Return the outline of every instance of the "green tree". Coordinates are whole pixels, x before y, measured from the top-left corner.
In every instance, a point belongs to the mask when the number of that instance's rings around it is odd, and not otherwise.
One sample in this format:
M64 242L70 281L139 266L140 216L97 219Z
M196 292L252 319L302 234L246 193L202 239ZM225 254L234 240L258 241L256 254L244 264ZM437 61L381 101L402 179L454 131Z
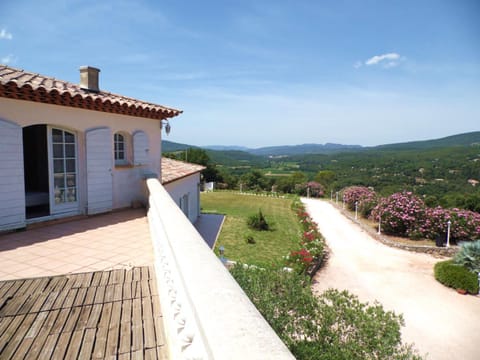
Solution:
M276 182L277 187L278 185L278 190L284 193L299 193L301 190L303 185L307 182L307 178L306 174L302 172L296 171L289 176L280 178Z
M215 166L211 164L207 164L205 169L202 172L203 177L203 181L208 182L217 182L222 183L223 181L223 177L218 171Z
M278 178L275 182L277 186L277 190L283 193L293 193L295 189L295 185L290 176L286 177L282 177Z
M196 148L187 148L189 149L185 150L184 159L179 159L182 160L192 163L201 165L206 166L210 163L210 159L205 150L204 149Z
M234 189L238 187L239 177L233 174L229 171L224 168L225 167L220 167L220 169L218 169L218 173L221 178L222 178L222 182L225 184L228 189Z
M257 170L252 170L242 176L240 181L244 185L243 189L254 190L254 191L263 190L269 190L268 188L270 184L269 180L265 177L261 171Z
M319 183L326 189L330 189L331 184L332 185L336 178L335 172L331 170L320 170L315 176L314 180Z
M200 148L194 148L190 147L184 151L180 151L169 153L162 154L163 156L182 161L184 161L195 164L201 165L207 167L201 172L204 182L223 182L223 178L217 169L215 165L211 163L210 158L205 150Z

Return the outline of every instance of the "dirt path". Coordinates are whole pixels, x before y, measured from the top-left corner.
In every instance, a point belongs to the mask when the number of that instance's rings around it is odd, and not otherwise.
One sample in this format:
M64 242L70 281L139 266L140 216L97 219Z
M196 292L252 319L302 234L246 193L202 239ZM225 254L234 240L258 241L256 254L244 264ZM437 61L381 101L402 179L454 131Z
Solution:
M327 266L315 276L314 291L321 292L329 288L345 289L357 295L363 301L372 302L377 299L387 310L393 310L397 313L403 313L406 325L402 331L404 341L415 344L422 354L428 353L428 359L436 360L459 359L466 360L480 359L480 297L472 296L462 296L438 283L433 276L433 265L438 260L428 255L413 253L388 247L376 241L352 221L346 218L333 206L328 202L310 199L302 199L313 220L318 223L320 232L324 235L331 250L331 255Z

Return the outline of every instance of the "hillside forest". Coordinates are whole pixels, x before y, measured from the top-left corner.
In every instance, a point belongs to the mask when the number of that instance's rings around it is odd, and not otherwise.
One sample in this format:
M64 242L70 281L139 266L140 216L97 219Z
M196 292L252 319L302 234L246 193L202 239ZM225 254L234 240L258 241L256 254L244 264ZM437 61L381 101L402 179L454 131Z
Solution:
M336 193L349 186L365 186L384 196L403 191L410 191L422 198L426 205L431 207L440 206L447 208L457 207L480 213L480 131L436 140L377 146L369 148L357 146L336 146L333 150L322 148L316 153L307 152L299 153L299 148L290 147L274 148L270 151L257 151L260 155L256 155L254 151L230 150L214 150L175 143L163 142L164 155L181 160L201 164L207 167L202 175L205 182L215 181L217 188L260 192L293 193L306 196L308 188L309 196L335 197ZM311 144L307 149L312 150Z

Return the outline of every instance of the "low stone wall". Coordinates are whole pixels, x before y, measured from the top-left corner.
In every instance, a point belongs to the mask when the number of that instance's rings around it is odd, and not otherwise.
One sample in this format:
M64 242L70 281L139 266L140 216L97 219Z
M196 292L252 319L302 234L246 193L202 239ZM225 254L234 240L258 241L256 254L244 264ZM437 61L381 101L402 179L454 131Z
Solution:
M436 257L450 257L454 256L459 249L459 246L441 247L432 246L424 245L413 245L401 243L391 240L386 235L380 234L372 228L357 220L347 211L339 206L332 203L342 214L357 224L365 231L369 233L372 237L386 245L392 247L397 248L408 251L420 253L424 253L432 255Z

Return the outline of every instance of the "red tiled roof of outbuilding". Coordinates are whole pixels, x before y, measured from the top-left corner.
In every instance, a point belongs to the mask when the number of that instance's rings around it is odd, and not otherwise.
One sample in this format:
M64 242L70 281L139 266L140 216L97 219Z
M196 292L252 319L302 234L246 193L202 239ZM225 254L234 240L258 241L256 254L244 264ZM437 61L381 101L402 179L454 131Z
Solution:
M162 157L161 163L162 173L162 177L161 181L163 185L180 179L199 172L205 169L205 167L201 165L189 163L168 158Z
M182 113L182 111L175 109L103 91L96 92L81 88L80 85L33 73L0 64L0 97L37 102L105 112L160 120L173 117Z

